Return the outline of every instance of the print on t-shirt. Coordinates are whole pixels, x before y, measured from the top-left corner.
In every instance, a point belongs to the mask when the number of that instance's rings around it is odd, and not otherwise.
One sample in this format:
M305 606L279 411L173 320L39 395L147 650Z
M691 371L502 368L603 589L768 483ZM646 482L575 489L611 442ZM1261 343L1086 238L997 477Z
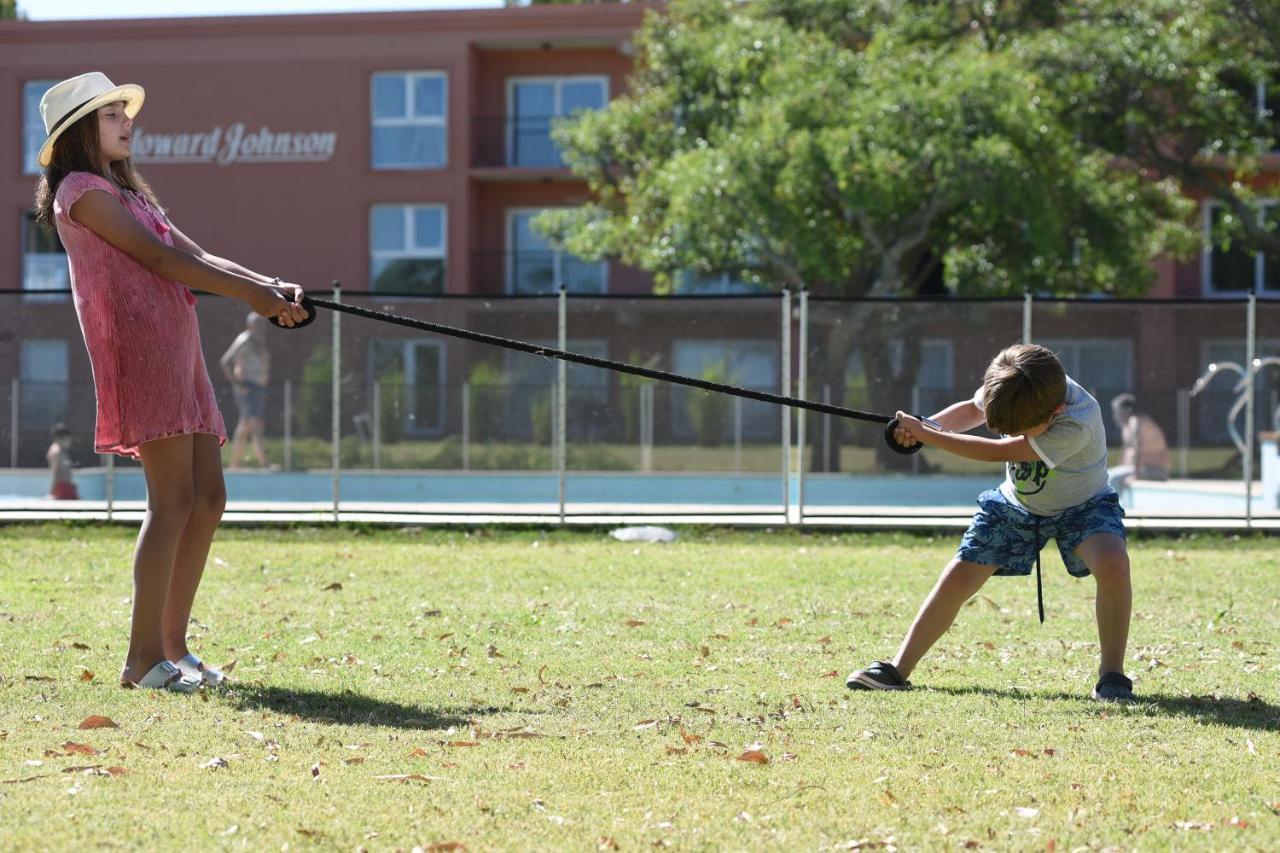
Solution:
M1009 475L1019 496L1026 496L1038 494L1044 489L1052 473L1048 465L1041 460L1031 462L1023 462L1009 463L1008 470Z

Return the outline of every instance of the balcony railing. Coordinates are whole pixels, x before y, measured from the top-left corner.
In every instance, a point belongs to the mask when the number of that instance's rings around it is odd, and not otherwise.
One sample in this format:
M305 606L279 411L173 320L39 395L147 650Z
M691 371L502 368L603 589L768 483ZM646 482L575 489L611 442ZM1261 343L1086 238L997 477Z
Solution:
M473 165L477 167L550 168L563 168L565 165L560 147L552 140L551 131L557 117L549 116L527 117L484 117L475 119Z

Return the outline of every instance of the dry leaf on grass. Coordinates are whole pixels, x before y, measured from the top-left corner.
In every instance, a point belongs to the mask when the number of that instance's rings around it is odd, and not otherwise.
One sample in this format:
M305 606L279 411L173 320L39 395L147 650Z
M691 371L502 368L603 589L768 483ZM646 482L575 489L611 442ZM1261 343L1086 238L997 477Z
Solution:
M99 755L101 752L87 744L71 742L69 741L63 743L61 746L64 755L78 754L89 755Z
M340 591L344 588L340 582L334 582L323 588L323 591Z
M619 846L614 838L607 836L600 836L596 842L596 847L598 851L619 850Z
M428 756L428 752L420 747L416 747L409 753L409 757L424 757Z
M444 777L429 776L421 774L411 773L413 774L401 774L379 775L372 777L376 780L381 781L388 781L404 783L413 782L420 782L445 781Z
M342 760L344 765L354 765L364 763L366 759L364 756L356 756Z
M95 677L95 673L87 669L83 669L79 679L82 682L88 682L92 681Z
M23 677L28 681L47 682L51 682L55 680L53 677L46 675L27 675Z
M229 767L229 763L225 758L219 757L214 757L202 764L198 766L202 769L223 769Z
M72 642L72 648L79 650L89 650L90 646L80 641Z
M646 624L645 620L641 620L632 618L627 620L623 623L626 627L630 627L632 628L642 626Z
M649 720L644 720L634 725L633 729L637 731L654 728L658 725L658 721L655 719L647 719Z
M702 741L703 737L694 733L687 731L682 725L679 730L682 738L686 744L695 744Z
M736 760L750 763L759 764L769 764L769 759L761 750L755 749L744 751Z
M109 718L101 715L90 715L83 720L76 728L86 730L102 728L119 728L118 724Z
M459 740L457 741L453 741L445 742L444 745L448 747L478 747L480 744L476 741L465 741Z
M428 853L454 853L457 851L464 851L468 848L462 843L457 841L447 841L443 842L434 842L423 849Z

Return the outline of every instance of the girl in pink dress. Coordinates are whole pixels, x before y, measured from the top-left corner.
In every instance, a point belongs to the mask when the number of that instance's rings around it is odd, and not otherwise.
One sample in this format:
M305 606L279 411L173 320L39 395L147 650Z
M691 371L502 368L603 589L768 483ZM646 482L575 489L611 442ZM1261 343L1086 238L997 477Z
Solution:
M145 97L140 86L116 86L101 73L92 72L56 84L42 98L40 108L48 136L37 157L43 168L35 201L37 220L56 228L68 255L75 306L92 366L97 404L95 451L141 459L147 486L147 510L134 553L134 590L130 640L120 684L186 692L222 682L222 674L200 662L187 648L186 635L192 604L225 502L220 448L227 438L203 359L191 288L242 299L261 315L290 327L304 318L300 287L270 278L208 253L174 227L129 158L133 121Z

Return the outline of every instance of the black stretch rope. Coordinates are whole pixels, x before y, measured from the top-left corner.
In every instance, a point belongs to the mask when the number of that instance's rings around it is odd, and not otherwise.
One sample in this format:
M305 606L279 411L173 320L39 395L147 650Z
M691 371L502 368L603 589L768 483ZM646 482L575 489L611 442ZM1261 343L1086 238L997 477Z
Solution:
M880 424L894 423L897 419L892 416L779 395L682 375L598 357L579 354L502 337L411 318L314 297L305 297L304 304L458 338L557 359L731 395L754 400Z

